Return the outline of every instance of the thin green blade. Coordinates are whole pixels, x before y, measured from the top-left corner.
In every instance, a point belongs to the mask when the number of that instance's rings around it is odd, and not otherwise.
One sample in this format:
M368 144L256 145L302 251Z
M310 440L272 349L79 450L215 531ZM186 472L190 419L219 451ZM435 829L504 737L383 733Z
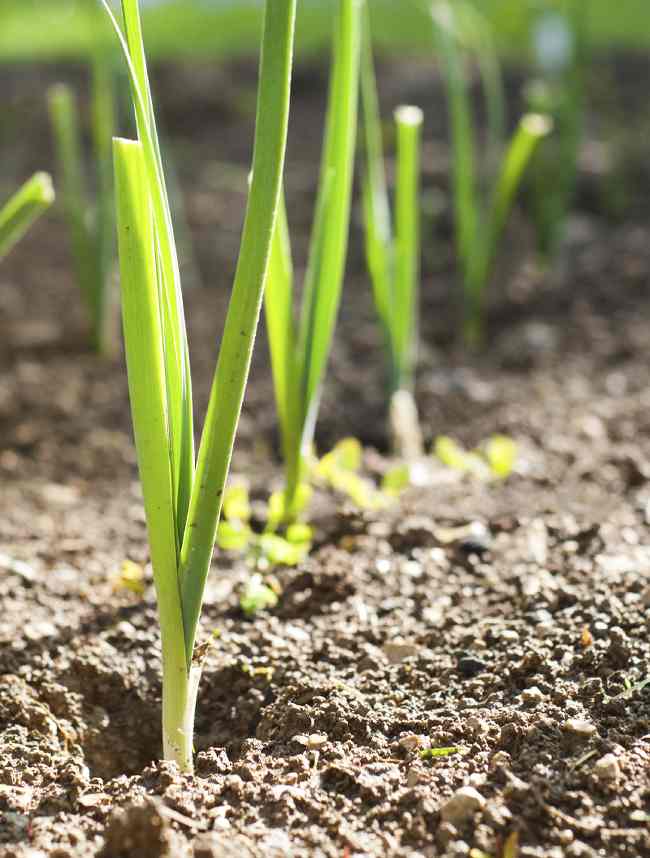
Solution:
M420 147L423 113L418 107L402 106L396 110L397 144L395 287L393 310L393 319L397 377L393 381L394 389L412 388L417 336L417 300L420 269Z
M87 218L88 206L83 170L83 158L77 106L72 90L66 84L57 84L48 91L48 104L58 164L61 172L63 207L69 231L72 255L78 284L84 295L91 315L94 319L97 266L96 250Z
M165 371L167 383L168 427L174 487L176 523L179 549L183 538L194 472L194 451L192 397L188 352L178 264L170 212L155 125L143 44L138 2L134 0L121 0L126 37L122 32L107 1L101 0L117 36L127 64L139 136L143 146L148 189L152 201L156 243L157 275L160 293L160 309L165 339Z
M261 56L252 178L237 268L198 456L197 468L181 556L181 578L186 650L191 659L202 600L214 545L224 489L247 379L266 277L281 190L288 122L296 0L267 0Z
M447 0L437 0L432 9L436 43L444 65L447 87L448 110L450 119L453 151L453 189L458 255L462 268L466 269L475 244L479 227L474 142L474 134L469 97L464 74L463 59L457 40L457 12Z
M142 102L136 110L139 135L145 144L150 190L153 200L159 263L158 272L162 298L163 327L165 334L165 365L167 380L169 423L172 445L173 467L176 501L176 516L179 548L184 534L194 474L194 446L192 396L189 357L178 260L156 126L144 47L138 0L121 0L126 38L138 88L142 96Z
M157 594L162 633L164 670L171 681L166 684L163 706L163 732L166 742L170 741L165 725L183 723L185 693L181 690L187 685L188 674L178 573L173 483L168 449L167 404L161 316L155 270L155 246L153 213L147 183L143 148L139 142L117 139L114 143L117 224L121 279L123 325L132 416L139 470L143 493L152 563ZM172 747L165 750L166 755L177 760L183 743L182 737L171 737Z
M326 136L319 194L320 198L312 239L312 251L307 271L299 342L304 410L303 444L307 443L313 431L319 390L330 349L340 298L347 251L359 94L362 0L341 0L334 36L334 63L329 98Z
M489 215L482 252L476 253L473 274L470 283L474 290L482 290L488 277L495 256L499 241L526 168L538 144L552 130L552 123L548 117L538 114L526 114L521 119L512 137L502 164L492 195Z
M52 203L55 197L51 177L45 173L37 173L18 190L0 210L0 259L4 256L26 232L33 223Z
M362 54L360 70L365 162L362 189L364 216L366 257L372 284L374 301L383 331L390 362L394 365L394 347L391 334L392 278L392 256L393 252L390 210L384 165L381 122L372 48L372 38L369 9L366 4L363 23Z
M276 403L278 411L285 460L291 457L299 438L295 439L296 399L299 392L296 388L295 350L296 328L293 311L293 272L289 232L284 194L281 193L270 256L264 296L265 318L271 358Z
M97 293L95 297L95 332L96 344L100 351L111 350L113 333L110 329L108 313L110 305L110 279L115 257L113 181L111 142L115 127L115 101L111 56L106 52L98 52L92 59L92 135L97 174L97 198L95 218L95 239L98 273Z
M484 295L500 239L525 170L535 150L542 138L550 132L553 124L548 117L538 114L526 114L521 120L511 140L493 191L485 231L477 242L467 270L466 283L466 306L464 326L465 339L471 345L478 345L482 337Z
M495 169L499 162L505 133L506 115L504 89L500 65L489 23L473 4L456 0L457 15L462 32L462 36L469 49L475 54L478 71L480 75L485 99L487 117L487 161L491 168Z

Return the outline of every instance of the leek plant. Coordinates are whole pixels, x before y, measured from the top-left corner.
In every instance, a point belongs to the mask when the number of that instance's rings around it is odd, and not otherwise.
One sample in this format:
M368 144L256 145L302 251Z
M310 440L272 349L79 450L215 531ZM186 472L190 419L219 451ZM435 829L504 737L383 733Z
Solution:
M578 172L578 162L583 131L584 113L584 72L587 62L587 5L581 0L559 0L554 9L545 11L536 22L533 32L533 51L537 74L526 88L526 96L530 109L547 113L553 118L554 134L539 149L532 160L530 174L531 212L536 232L539 253L544 262L549 262L554 256L562 239L568 212L574 198Z
M3 206L0 210L0 259L6 255L25 233L36 219L51 205L55 197L51 178L47 173L39 172L26 181L23 185Z
M372 49L369 15L366 10L361 71L361 84L365 154L363 189L366 255L373 288L374 302L382 330L388 367L388 387L393 445L398 456L408 461L422 457L423 448L413 393L417 335L417 309L420 272L420 155L423 114L417 106L399 106L394 114L397 141L395 207L395 227L393 231L384 165L381 123Z
M532 113L524 115L520 120L502 158L484 200L479 181L470 96L464 70L464 35L462 14L463 3L435 0L432 10L435 40L441 58L446 79L448 108L451 128L453 168L452 175L457 255L462 277L464 305L463 333L467 345L478 346L483 338L483 320L486 289L504 228L527 166L540 141L551 130L551 121L546 115Z
M295 318L293 310L294 289L289 231L284 200L281 205L273 243L265 299L265 309L273 375L286 475L284 522L291 522L304 504L305 491L301 491L307 457L312 446L321 386L328 358L339 305L347 250L356 137L361 36L361 16L363 0L339 0L334 24L333 47L323 153L315 213L299 318Z
M122 0L123 30L111 12L108 0L101 0L116 29L127 63L137 123L138 140L114 140L115 182L124 336L133 424L161 627L163 674L163 756L176 762L182 770L191 771L193 725L201 662L200 650L195 647L198 623L257 326L280 195L287 133L296 0L266 0L262 44L252 177L236 273L225 324L197 460L194 455L192 395L188 348L177 257L150 90L137 0Z
M94 162L96 170L96 202L91 204L86 187L78 107L73 91L67 84L56 84L48 92L48 102L57 158L61 174L63 203L69 234L76 279L86 302L91 328L91 345L98 353L109 354L116 344L116 338L112 323L110 287L114 255L113 172L110 140L114 132L115 112L111 63L107 56L98 51L92 61L91 71L92 139Z

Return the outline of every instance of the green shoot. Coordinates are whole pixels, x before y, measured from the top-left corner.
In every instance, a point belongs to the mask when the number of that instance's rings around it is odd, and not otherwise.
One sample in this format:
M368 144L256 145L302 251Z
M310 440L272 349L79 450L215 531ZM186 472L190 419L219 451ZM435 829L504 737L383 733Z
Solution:
M395 229L393 233L384 167L381 124L372 50L369 14L366 12L361 73L361 86L365 140L365 167L363 187L367 262L372 281L374 301L382 329L388 366L390 408L393 441L398 457L417 460L422 454L422 445L415 405L412 400L417 333L417 302L420 274L420 225L419 221L420 161L420 143L423 113L418 107L402 106L395 111L397 139L397 168L395 210Z
M479 344L483 336L483 322L485 291L503 232L516 194L527 166L538 144L552 130L552 122L547 116L540 114L526 114L520 120L507 149L494 186L481 233L477 235L473 249L467 258L464 275L466 308L465 319L465 339L470 344Z
M389 497L397 497L411 485L411 474L408 465L397 465L386 472L382 478L381 487L382 492Z
M197 461L194 455L191 380L178 262L150 90L137 0L122 0L123 31L111 11L108 0L101 0L118 36L127 63L139 140L114 140L116 201L124 334L134 434L145 507L161 628L163 671L163 741L165 758L176 761L183 771L191 771L194 712L202 662L194 649L204 591L214 548L223 495L251 359L280 196L287 131L296 1L268 0L265 5L252 176L236 274L226 319Z
M502 435L494 435L484 444L484 455L493 476L499 479L506 479L512 472L516 464L518 451L516 443L509 437Z
M250 565L263 571L278 565L295 566L305 558L310 550L313 536L311 528L307 524L295 523L287 528L284 537L275 532L282 522L283 493L273 493L269 500L266 528L260 533L256 532L251 525L252 510L249 499L248 490L245 485L233 485L226 489L223 500L222 517L217 530L217 544L223 550L234 552L245 552Z
M286 472L286 486L282 518L286 524L296 518L300 484L304 477L304 463L312 445L322 382L326 367L339 305L347 250L357 119L362 0L339 0L334 28L332 61L324 146L316 209L299 319L293 316L293 275L288 227L285 209L282 205L274 238L266 292L265 307L275 392Z
M433 448L433 455L447 467L485 480L506 479L514 470L517 460L518 451L516 443L509 437L502 435L493 435L477 449L470 451L466 450L462 445L447 436L440 436L436 438Z
M336 444L332 450L318 461L313 462L310 473L312 478L316 483L330 488L349 498L356 506L362 509L380 509L388 504L388 496L377 490L373 483L359 473L362 462L362 448L360 442L354 438L345 438Z
M49 112L54 135L55 147L62 177L64 209L69 231L72 254L77 281L84 296L91 325L91 346L99 353L108 354L115 349L116 339L111 312L110 284L114 253L114 232L112 158L110 142L115 124L115 111L110 61L103 55L97 54L92 61L92 83L91 87L93 152L97 176L97 198L94 207L89 201L85 184L78 106L71 88L63 84L54 85L48 93Z
M449 747L429 748L421 751L419 755L421 759L426 760L438 759L450 756L462 752L463 749L459 746L451 746Z
M35 221L54 201L55 196L51 178L47 173L37 173L22 186L4 205L0 210L0 259L8 253Z
M482 341L485 294L503 231L526 168L540 140L550 132L552 124L548 117L535 114L526 115L520 120L499 167L486 201L482 201L477 174L477 163L470 97L465 78L463 48L465 42L462 11L466 4L453 4L446 0L437 0L433 7L434 34L445 72L453 151L453 190L456 230L457 255L462 277L464 297L464 338L469 345L476 346ZM470 46L476 47L479 42L470 40Z
M245 616L252 617L257 613L262 610L275 607L278 603L278 595L274 590L263 582L263 577L259 574L254 574L248 581L240 600L240 606Z

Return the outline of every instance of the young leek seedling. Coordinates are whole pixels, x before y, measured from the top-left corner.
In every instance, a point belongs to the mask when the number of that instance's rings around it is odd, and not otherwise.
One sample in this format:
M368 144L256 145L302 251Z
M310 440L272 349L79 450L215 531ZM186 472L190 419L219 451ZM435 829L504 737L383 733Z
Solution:
M93 59L91 73L92 138L97 190L95 205L90 203L87 192L83 166L84 162L79 124L79 109L72 89L64 84L53 85L48 94L49 109L57 157L62 178L63 202L68 228L76 278L86 303L91 326L91 343L96 352L109 354L116 346L116 333L112 324L110 286L114 254L113 173L110 141L114 132L115 114L111 63L107 56L99 53Z
M397 154L395 205L395 229L393 233L383 157L382 133L368 13L365 20L361 74L361 86L365 143L365 166L363 186L366 256L372 283L375 306L383 333L388 368L391 433L396 454L407 461L419 459L423 455L422 442L413 392L417 339L417 308L420 271L420 148L423 113L418 107L402 106L395 111Z
M41 172L36 174L23 185L4 205L0 210L0 259L8 253L40 215L51 205L55 198L51 177L45 173Z
M137 0L122 0L124 33L112 14L108 0L101 0L118 34L127 61L139 140L114 140L116 200L124 333L132 415L161 627L163 671L163 741L165 758L176 761L183 771L191 771L193 724L201 661L195 649L197 628L256 331L281 189L287 131L296 0L266 0L262 44L252 177L235 279L226 319L197 461L194 456L191 381L178 263L148 78Z
M286 474L285 505L285 521L292 521L298 510L299 488L304 475L304 460L312 445L322 382L328 358L339 305L347 250L357 122L362 0L339 0L334 26L333 49L324 145L315 214L299 320L295 319L293 312L293 274L288 226L285 207L282 203L274 237L265 300L266 318Z
M503 230L526 168L539 142L551 129L551 119L541 114L528 114L521 118L502 159L484 202L477 177L477 163L470 97L464 73L462 16L458 13L461 7L446 0L436 0L432 10L436 43L442 60L446 80L452 142L453 172L452 178L456 228L457 255L462 277L464 297L464 338L469 346L479 345L483 337L485 293Z

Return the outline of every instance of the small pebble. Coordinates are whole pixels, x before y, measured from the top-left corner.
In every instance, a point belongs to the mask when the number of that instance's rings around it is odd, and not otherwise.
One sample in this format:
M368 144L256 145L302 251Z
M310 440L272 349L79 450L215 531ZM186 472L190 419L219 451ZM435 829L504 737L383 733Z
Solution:
M423 742L421 737L416 734L409 734L399 738L398 744L406 751L411 752L416 750L422 746Z
M411 789L418 785L420 782L422 775L421 771L415 768L410 768L407 775L407 786Z
M512 815L508 808L504 805L499 805L491 803L486 806L483 817L486 822L490 824L493 828L498 829L505 827L512 820Z
M306 735L300 734L294 736L292 740L311 750L317 750L323 747L327 743L328 739L327 735L323 734L314 734Z
M536 630L538 635L542 638L551 637L557 629L557 624L552 621L541 621L537 626Z
M542 702L544 698L542 691L536 686L531 687L523 690L521 696L524 703L528 705L535 706Z
M519 642L520 638L519 634L514 630L506 629L501 632L499 636L500 640L507 643L515 643Z
M418 646L414 644L402 642L390 642L383 645L382 652L391 664L396 664L410 657L416 656L420 650Z
M473 736L480 736L488 732L488 726L484 719L481 719L475 716L471 716L467 721L467 727Z
M486 805L486 799L473 787L467 786L459 789L441 806L440 813L442 821L450 823L455 826L462 825L469 820L479 811L483 810Z
M436 834L436 839L440 847L444 849L452 842L458 838L458 831L450 822L442 822L438 828Z
M597 734L597 727L591 722L586 720L575 718L570 718L563 725L563 729L567 732L572 734L577 737L587 739L592 737Z
M600 758L594 765L594 773L598 779L604 782L610 782L618 780L620 773L620 768L617 760L614 754L609 753Z
M490 761L490 771L494 771L498 768L510 768L512 761L511 755L507 752L502 750L496 752L492 757Z
M518 800L523 800L530 791L531 788L529 783L511 773L508 773L508 782L505 789L504 794L507 797L512 797Z
M470 656L464 656L459 659L458 664L458 669L463 676L470 678L485 670L487 666L486 662L478 658Z

